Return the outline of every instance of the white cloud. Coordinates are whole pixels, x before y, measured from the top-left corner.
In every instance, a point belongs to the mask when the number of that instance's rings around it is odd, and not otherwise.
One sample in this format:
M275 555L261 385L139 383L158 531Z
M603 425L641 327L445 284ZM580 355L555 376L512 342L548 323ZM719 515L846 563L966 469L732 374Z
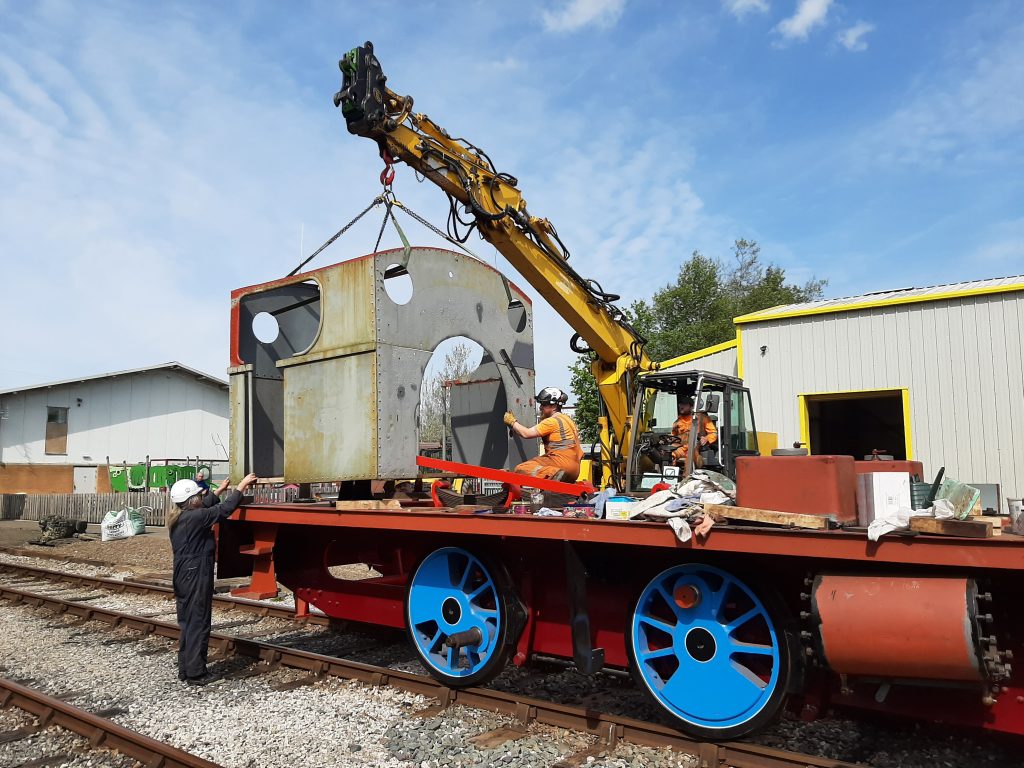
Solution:
M860 52L866 50L868 45L864 38L867 34L875 29L875 25L864 21L860 21L852 26L842 31L838 36L838 40L841 45L849 51L854 52Z
M794 15L779 22L775 29L786 41L796 40L805 41L808 37L811 31L825 23L832 0L800 0Z
M862 133L855 143L855 150L863 163L873 165L897 163L934 166L954 163L968 169L980 162L988 166L1006 167L1007 163L1019 161L1019 137L1024 128L1024 91L1018 85L1024 81L1024 23L1005 28L982 47L969 42L951 49L939 66L930 67L930 77L915 82L904 105Z
M524 62L520 59L511 55L509 55L501 59L487 62L481 65L481 68L490 72L509 72L521 70L525 67Z
M0 327L21 331L4 335L0 353L0 387L143 366L174 359L222 377L227 364L228 292L233 288L278 276L294 264L300 221L311 222L328 207L346 208L329 174L309 171L338 165L336 121L316 120L295 94L300 90L294 82L282 83L279 70L250 61L262 84L252 89L237 87L235 39L212 31L208 37L170 13L155 21L162 33L156 36L146 20L126 21L104 10L82 15L71 6L57 24L26 12L14 28L0 33L0 267L6 297L0 304ZM265 88L278 92L267 99Z
M741 19L750 13L767 13L770 8L768 0L723 0L724 7L734 16Z
M1024 217L1014 220L1002 223L991 230L988 237L972 252L971 259L979 264L1002 270L1008 269L1018 273L1024 272L1021 266L1024 261Z
M542 16L544 27L548 32L573 32L588 26L611 27L618 21L624 8L625 0L570 0L558 11L545 11Z
M633 135L612 127L595 132L587 139L561 151L559 162L518 174L532 214L549 218L572 253L570 264L586 278L595 280L608 292L621 295L618 307L626 308L637 298L649 298L653 291L674 280L683 261L695 247L714 252L711 240L727 228L708 214L699 193L689 181L692 158L676 128L651 126L648 139L639 143ZM534 302L538 385L554 385L570 391L566 367L576 358L566 345L574 330L541 299ZM609 182L609 168L615 168L615 183ZM729 242L723 235L715 246ZM547 155L543 148L537 149L539 157Z
M348 135L329 98L337 86L336 54L327 43L297 69L278 63L232 28L236 19L213 14L171 23L174 11L127 15L119 5L81 12L72 4L54 19L29 18L31 29L0 29L0 281L0 328L19 330L0 334L0 388L142 366L174 359L221 377L227 364L230 289L280 277L299 262L299 231L304 222L306 256L377 195L380 162L372 142ZM638 122L626 111L610 118L603 100L568 100L550 85L551 64L534 54L546 38L536 35L509 55L480 55L501 48L487 36L447 61L463 78L441 78L421 64L429 47L377 46L392 84L455 135L467 135L490 154L500 169L518 177L532 214L549 217L572 252L576 270L622 296L621 307L673 280L690 250L723 253L735 229L707 212L693 178L688 129L653 118ZM571 329L490 246L474 237L467 245L523 287L535 299L537 380L568 390ZM446 198L430 183L417 184L409 168L399 167L394 189L406 206L441 226L448 212ZM313 268L368 253L377 239L381 211L370 213L309 267ZM401 226L416 245L446 245L400 213ZM389 227L381 247L401 245ZM521 66L538 76L524 79L515 70ZM536 128L536 114L547 115L543 131ZM520 105L511 120L507 105Z

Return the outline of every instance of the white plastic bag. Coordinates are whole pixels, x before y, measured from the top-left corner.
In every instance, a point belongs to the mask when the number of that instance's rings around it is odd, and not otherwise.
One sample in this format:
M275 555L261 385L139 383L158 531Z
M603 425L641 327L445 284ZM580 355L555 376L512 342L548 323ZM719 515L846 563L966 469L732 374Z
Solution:
M891 512L873 520L868 527L868 539L876 542L882 535L897 530L904 530L909 528L911 517L933 517L937 519L949 519L953 517L954 511L952 503L944 499L937 499L932 506L925 509L917 510L901 507L895 512Z
M145 533L145 520L144 515L148 512L152 512L152 507L144 506L139 508L126 508L127 514L132 531L132 535L139 535Z
M135 533L129 513L127 509L123 509L119 511L110 511L105 515L101 524L101 540L103 542L131 537Z

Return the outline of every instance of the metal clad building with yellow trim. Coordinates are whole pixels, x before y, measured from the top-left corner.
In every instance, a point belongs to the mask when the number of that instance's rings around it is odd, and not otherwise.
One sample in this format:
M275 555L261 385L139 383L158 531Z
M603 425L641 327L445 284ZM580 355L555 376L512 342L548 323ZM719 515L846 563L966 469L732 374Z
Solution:
M699 369L724 375L737 376L738 343L734 340L662 362L661 371L676 370L692 370Z
M758 430L778 432L781 447L799 440L810 443L811 453L870 453L871 448L922 461L928 477L944 465L948 475L967 482L1000 484L1004 512L1006 498L1021 498L1024 490L1024 276L939 286L905 289L777 307L737 318L736 366L752 391ZM692 356L691 367L701 367L701 359L714 360L719 353L706 350Z

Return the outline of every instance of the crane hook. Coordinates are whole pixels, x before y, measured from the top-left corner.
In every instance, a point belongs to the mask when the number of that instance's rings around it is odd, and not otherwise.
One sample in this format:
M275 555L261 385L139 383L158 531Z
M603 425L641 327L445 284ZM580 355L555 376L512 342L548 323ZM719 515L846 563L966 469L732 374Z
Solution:
M385 164L385 168L381 171L380 178L381 183L385 188L390 187L395 177L394 165L398 160L390 154L391 153L385 148L381 150L381 157Z

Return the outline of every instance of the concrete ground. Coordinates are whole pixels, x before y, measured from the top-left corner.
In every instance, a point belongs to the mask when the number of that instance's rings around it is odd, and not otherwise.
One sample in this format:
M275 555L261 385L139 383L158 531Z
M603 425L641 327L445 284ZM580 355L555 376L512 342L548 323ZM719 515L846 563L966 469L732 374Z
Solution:
M171 550L165 527L159 526L147 527L146 533L126 539L104 542L100 541L100 525L90 524L87 532L91 540L62 540L55 546L42 546L27 544L31 540L36 539L42 534L37 521L6 520L0 522L0 546L25 548L47 554L55 554L119 564L138 570L171 570Z
M0 546L19 547L24 545L30 539L38 538L41 532L38 523L34 521L12 520L0 521Z

